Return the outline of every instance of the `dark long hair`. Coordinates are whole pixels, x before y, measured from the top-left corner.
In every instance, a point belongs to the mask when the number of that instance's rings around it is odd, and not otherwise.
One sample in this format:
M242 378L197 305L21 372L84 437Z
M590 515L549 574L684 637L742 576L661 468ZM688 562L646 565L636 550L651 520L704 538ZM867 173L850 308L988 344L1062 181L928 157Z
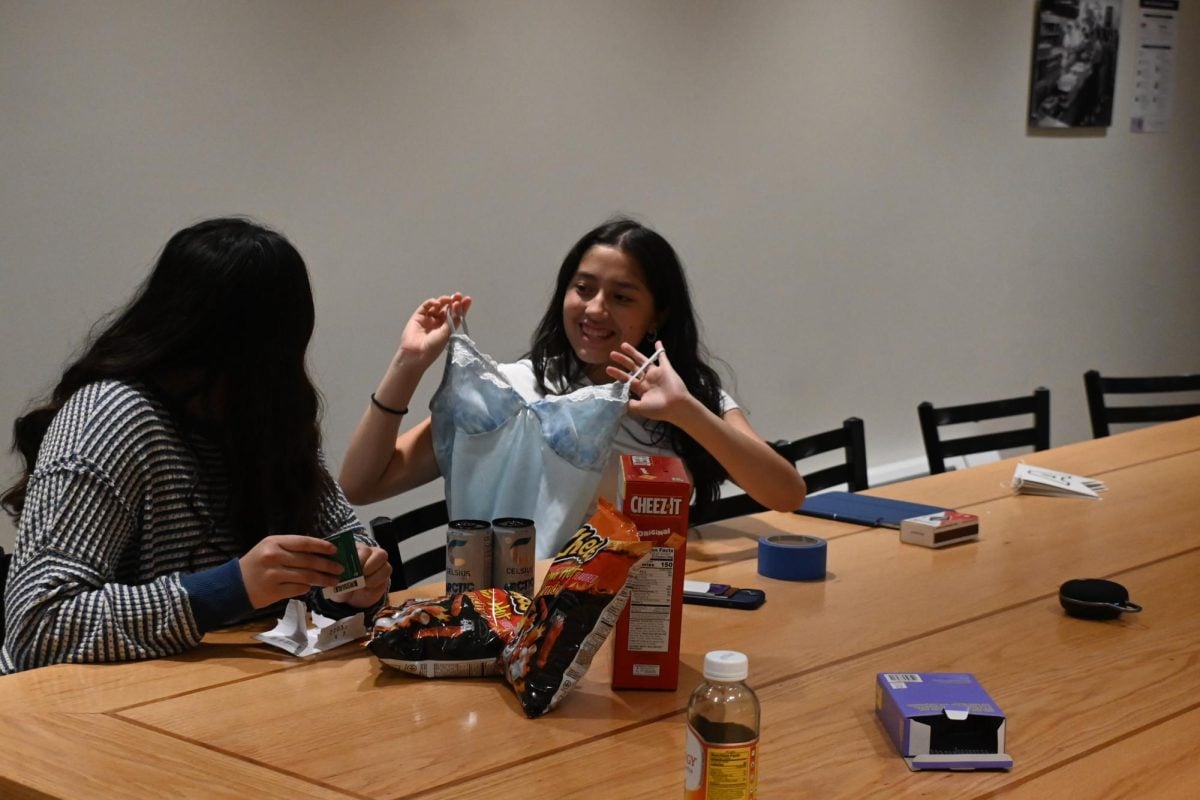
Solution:
M308 532L314 523L325 474L319 462L319 396L308 375L304 356L314 328L314 307L305 263L295 248L279 234L241 218L211 219L180 231L169 239L152 271L127 306L98 323L81 357L68 366L47 401L15 420L13 449L25 459L24 473L2 496L3 507L16 518L24 507L27 484L51 420L74 393L87 384L110 379L144 384L160 397L182 425L189 401L201 407L204 427L222 451L229 478L228 523L239 542L247 548L270 532Z
M672 246L658 233L631 219L617 216L584 235L566 255L559 270L554 294L533 336L529 354L536 377L543 390L552 393L561 391L564 385L575 385L583 379L586 365L577 357L567 338L562 313L565 296L584 256L593 247L599 245L614 247L638 264L653 298L656 312L662 321L655 337L663 342L672 365L692 395L715 414L721 415L721 383L718 375L709 365L709 354L702 343L682 263ZM650 428L651 443L660 447L664 441L682 457L691 472L695 484L698 509L704 509L719 496L719 485L728 475L715 458L683 431L665 422L657 422ZM651 355L654 343L649 337L636 345L644 354Z

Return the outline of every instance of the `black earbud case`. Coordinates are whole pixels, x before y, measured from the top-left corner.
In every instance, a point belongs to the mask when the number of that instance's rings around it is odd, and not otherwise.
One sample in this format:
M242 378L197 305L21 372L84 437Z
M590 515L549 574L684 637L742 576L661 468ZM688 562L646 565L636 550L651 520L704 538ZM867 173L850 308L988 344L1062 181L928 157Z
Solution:
M1119 583L1102 579L1073 579L1062 584L1059 593L1059 600L1066 613L1074 617L1085 619L1102 620L1114 619L1124 612L1136 613L1142 610L1141 606L1130 601L1127 589Z

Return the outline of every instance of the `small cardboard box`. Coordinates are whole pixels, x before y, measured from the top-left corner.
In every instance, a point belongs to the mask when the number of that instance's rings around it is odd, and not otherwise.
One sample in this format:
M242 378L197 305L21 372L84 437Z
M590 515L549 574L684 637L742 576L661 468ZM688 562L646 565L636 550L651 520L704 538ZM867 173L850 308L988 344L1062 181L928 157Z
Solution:
M969 770L978 769L1010 769L1013 761L1005 751L1005 716L972 674L962 673L878 673L876 682L875 703L876 713L901 755L912 770L933 769Z
M637 525L639 539L652 541L655 545L648 561L635 576L629 602L618 621L614 635L613 689L675 690L678 684L683 590L691 483L681 460L676 457L636 455L621 455L618 479L617 508Z
M900 541L932 548L937 548L968 541L978 541L979 521L976 515L954 511L943 511L936 513L901 520L900 529Z

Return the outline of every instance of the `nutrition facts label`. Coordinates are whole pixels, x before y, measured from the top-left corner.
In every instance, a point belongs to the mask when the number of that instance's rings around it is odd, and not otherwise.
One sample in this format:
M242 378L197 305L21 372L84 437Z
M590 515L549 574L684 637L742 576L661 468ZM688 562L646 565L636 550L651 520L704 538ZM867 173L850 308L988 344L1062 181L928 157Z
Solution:
M675 551L672 547L655 546L652 551L650 557L635 577L630 603L629 650L641 652L668 652L671 607L671 591L673 579Z

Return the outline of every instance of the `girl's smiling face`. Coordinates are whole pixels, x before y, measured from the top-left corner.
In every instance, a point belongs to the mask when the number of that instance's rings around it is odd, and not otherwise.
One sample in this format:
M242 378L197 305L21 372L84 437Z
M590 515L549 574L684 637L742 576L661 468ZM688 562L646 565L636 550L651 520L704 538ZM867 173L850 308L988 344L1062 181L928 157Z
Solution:
M585 365L586 374L595 383L611 382L604 369L610 364L610 353L626 341L636 346L657 326L659 315L655 308L654 298L646 283L641 266L619 249L606 245L595 245L585 253L567 289L563 302L563 322L567 337L576 355Z

